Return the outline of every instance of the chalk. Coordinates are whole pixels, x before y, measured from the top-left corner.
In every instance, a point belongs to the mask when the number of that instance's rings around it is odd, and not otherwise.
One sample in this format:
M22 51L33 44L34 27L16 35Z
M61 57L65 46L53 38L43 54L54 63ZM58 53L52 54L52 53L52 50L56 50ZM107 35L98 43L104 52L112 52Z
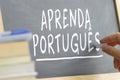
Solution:
M0 43L8 42L19 41L23 41L30 40L32 37L32 33L23 33L25 34L14 35L8 36L0 37Z
M20 29L16 30L11 30L11 35L15 35L27 33L31 32L27 29Z
M4 37L7 36L16 35L28 33L31 32L27 29L20 29L16 30L13 30L0 33L0 37Z
M100 44L94 44L93 46L96 48L102 48L102 46L107 45L107 43L104 43Z

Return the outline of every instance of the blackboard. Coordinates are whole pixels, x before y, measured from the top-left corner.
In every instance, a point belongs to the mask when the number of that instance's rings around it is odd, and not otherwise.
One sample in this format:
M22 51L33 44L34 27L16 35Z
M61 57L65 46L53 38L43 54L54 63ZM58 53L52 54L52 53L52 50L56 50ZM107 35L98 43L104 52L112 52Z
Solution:
M115 72L115 70L113 66L113 61L112 57L97 49L92 49L91 45L94 44L99 44L98 40L102 38L107 35L117 32L118 32L118 27L115 10L114 5L114 1L112 0L0 0L0 4L2 12L4 25L6 30L25 28L26 28L30 29L33 33L33 38L30 43L31 56L35 63L36 68L35 69L38 73L37 77L40 78L50 77L65 76L82 75L93 74L104 73Z

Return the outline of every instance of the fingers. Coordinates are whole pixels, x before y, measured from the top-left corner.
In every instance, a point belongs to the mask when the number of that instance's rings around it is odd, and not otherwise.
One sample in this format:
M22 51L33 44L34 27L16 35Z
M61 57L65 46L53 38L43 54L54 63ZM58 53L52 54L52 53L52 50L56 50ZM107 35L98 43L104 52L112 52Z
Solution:
M114 68L118 69L117 68L117 64L115 58L114 59Z
M114 57L119 60L120 60L120 50L117 49L109 45L104 45L103 47L102 45L102 50L108 54Z
M114 67L120 71L120 60L117 60L119 59L114 58Z
M118 59L114 58L114 68L118 69L119 65L120 67L119 60Z
M116 34L111 35L104 38L99 41L102 43L107 43L108 45L115 46L116 44L120 44L120 33L116 33Z
M120 50L119 50L113 47L116 46L114 45L120 44L120 33L117 33L106 37L99 41L102 43L107 43L107 45L103 45L102 48L103 51L110 55L114 57L114 67L120 71Z

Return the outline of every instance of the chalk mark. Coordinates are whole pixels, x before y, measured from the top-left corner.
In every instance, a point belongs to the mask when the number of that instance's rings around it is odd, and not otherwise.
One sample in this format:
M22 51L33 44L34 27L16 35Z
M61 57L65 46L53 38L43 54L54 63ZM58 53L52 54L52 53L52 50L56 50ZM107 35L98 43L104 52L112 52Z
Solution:
M68 57L55 58L46 58L40 59L36 59L36 61L52 61L63 60L67 60L76 59L80 59L93 58L98 58L103 57L103 55L99 55L97 56L80 56Z

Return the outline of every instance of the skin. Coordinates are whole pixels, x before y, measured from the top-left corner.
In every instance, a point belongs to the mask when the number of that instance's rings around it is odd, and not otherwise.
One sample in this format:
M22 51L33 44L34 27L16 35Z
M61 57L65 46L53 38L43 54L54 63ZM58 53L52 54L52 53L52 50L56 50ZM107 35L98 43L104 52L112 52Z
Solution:
M100 40L101 43L107 43L107 44L102 46L102 50L108 54L114 57L114 67L120 71L120 50L115 48L116 45L120 45L120 33L116 33L111 35L110 35Z

